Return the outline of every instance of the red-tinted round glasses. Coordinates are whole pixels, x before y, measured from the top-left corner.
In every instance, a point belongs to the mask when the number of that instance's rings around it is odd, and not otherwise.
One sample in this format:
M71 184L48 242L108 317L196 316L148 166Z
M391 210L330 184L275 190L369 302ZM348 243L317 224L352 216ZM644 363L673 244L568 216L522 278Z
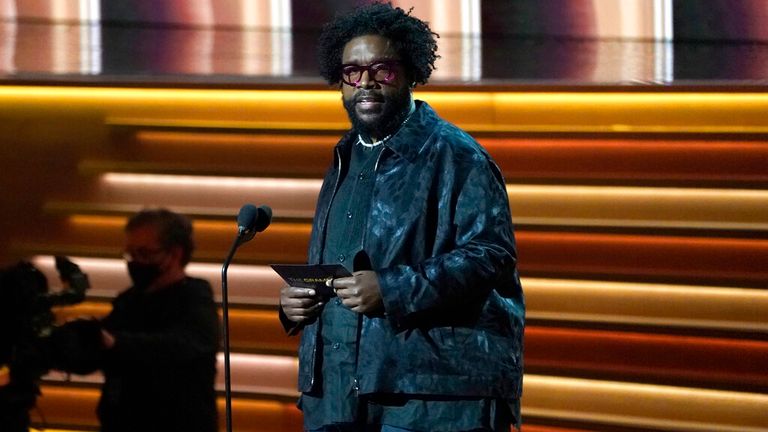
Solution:
M359 87L364 72L367 71L369 79L380 84L390 84L396 77L396 70L400 63L398 60L387 60L383 61L378 61L372 64L365 66L353 64L343 64L341 67L341 76L344 83L353 87Z

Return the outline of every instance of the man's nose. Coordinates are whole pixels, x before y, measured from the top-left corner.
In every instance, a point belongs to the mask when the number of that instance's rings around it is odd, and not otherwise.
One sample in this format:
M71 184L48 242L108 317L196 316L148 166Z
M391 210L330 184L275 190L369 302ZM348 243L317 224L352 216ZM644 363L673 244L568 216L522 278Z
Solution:
M365 70L363 70L361 75L360 82L359 80L358 88L368 88L372 87L376 85L376 81L372 80L369 71Z

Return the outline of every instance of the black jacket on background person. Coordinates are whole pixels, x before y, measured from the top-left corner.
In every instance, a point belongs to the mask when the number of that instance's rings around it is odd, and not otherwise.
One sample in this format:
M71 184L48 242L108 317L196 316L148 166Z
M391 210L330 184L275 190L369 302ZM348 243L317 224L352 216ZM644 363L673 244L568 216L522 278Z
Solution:
M524 300L516 266L517 260L514 236L505 184L498 168L484 149L466 133L442 119L424 102L417 101L417 109L397 133L387 142L376 165L371 207L363 237L359 239L359 250L368 256L370 268L377 272L385 313L364 315L361 327L357 376L360 396L382 393L484 397L518 400L522 389L523 364ZM309 249L309 263L320 263L329 209L341 172L358 135L351 131L336 145L336 161L327 173L319 195ZM304 323L299 350L299 391L309 392L318 384L319 321ZM297 325L285 318L281 311L282 322L288 330Z
M178 283L153 292L144 292L133 287L120 294L113 302L113 310L102 322L104 328L115 336L115 346L104 355L103 368L105 379L98 408L101 430L105 432L120 431L183 431L216 432L218 428L214 383L216 368L216 355L219 345L218 315L210 284L205 280L188 277Z

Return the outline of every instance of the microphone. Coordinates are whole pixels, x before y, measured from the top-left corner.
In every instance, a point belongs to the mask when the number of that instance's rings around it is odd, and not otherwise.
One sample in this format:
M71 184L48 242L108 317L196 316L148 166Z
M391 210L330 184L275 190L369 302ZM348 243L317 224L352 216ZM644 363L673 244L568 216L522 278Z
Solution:
M263 205L258 208L252 204L246 204L241 207L237 217L237 235L222 266L222 280L221 284L222 296L222 310L224 345L225 374L226 432L232 432L232 426L230 360L228 305L227 282L227 271L230 264L238 247L253 238L257 232L263 232L271 223L272 211L270 207Z
M252 204L246 204L241 207L237 217L238 233L237 243L239 245L251 240L257 232L262 232L268 227L271 222L272 215L272 211L270 207L263 205L258 208Z
M268 227L271 222L272 214L272 210L269 206L263 205L257 208L257 216L254 221L253 230L256 232L262 232Z
M241 207L237 216L238 233L242 233L248 231L252 229L255 223L258 216L258 209L252 204L246 204Z

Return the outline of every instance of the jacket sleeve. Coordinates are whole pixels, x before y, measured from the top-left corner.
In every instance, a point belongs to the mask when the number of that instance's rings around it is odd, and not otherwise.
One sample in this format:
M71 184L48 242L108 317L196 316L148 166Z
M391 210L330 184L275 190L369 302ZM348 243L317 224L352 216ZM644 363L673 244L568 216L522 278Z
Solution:
M289 320L283 310L281 304L278 307L278 316L281 324L284 330L288 336L293 336L297 334L305 324L304 322L299 323Z
M440 252L418 263L411 265L398 265L379 270L378 275L386 314L397 328L419 324L422 317L432 324L436 317L450 317L456 313L460 314L471 305L480 305L493 289L503 296L523 299L516 267L516 249L508 200L505 185L496 165L488 159L475 159L468 173L455 194L453 209L442 209L437 211L452 216L439 218L441 226L436 227L436 231L450 233L450 238ZM440 199L440 205L448 206L451 200Z

